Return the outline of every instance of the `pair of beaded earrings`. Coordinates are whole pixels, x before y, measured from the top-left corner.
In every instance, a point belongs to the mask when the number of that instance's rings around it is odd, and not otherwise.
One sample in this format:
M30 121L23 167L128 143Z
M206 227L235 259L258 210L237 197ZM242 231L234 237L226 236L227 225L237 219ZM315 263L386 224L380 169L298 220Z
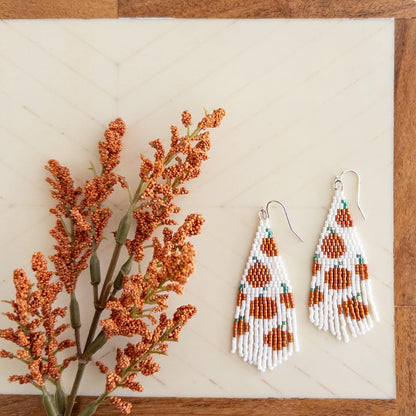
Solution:
M321 330L328 331L338 339L348 342L350 333L353 337L364 334L373 327L373 318L378 321L378 316L373 300L365 253L350 214L343 190L343 175L348 172L356 173L358 180L358 196L357 201L360 212L365 217L359 203L360 183L359 174L353 170L345 170L334 179L334 197L313 258L311 283L309 301L309 319ZM272 203L279 203L284 210L291 231L303 242L302 238L292 228L285 206L280 201L271 201L259 213L259 225L239 287L232 339L232 353L237 352L246 361L257 366L259 370L273 369L298 350L297 322L292 290L282 259L279 253L270 227L268 206Z

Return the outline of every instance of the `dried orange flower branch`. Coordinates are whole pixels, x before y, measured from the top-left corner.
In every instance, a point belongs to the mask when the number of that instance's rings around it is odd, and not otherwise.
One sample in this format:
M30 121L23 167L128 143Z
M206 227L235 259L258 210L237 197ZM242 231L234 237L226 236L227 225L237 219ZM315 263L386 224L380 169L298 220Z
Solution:
M5 314L17 327L0 330L0 337L17 345L16 352L0 350L0 357L20 360L30 371L23 375L12 375L8 380L31 384L42 392L43 405L48 416L71 416L85 368L110 337L127 337L132 341L117 350L115 368L110 370L103 362L95 362L105 379L102 394L82 409L79 415L86 416L94 414L100 404L106 401L125 414L131 413L131 403L111 395L116 388L125 388L140 392L144 389L136 379L137 375L148 376L160 370L153 355L167 354L168 342L177 341L182 328L197 310L193 305L180 306L170 319L165 312L170 291L180 295L194 269L195 252L189 238L200 233L204 218L198 214L189 214L179 228L171 216L181 210L174 202L177 196L189 193L183 184L199 175L210 146L209 129L218 127L225 114L224 109L218 109L203 117L193 132L190 131L191 115L186 111L182 113L182 122L188 133L180 137L178 127L172 125L170 148L166 151L159 139L149 142L154 151L153 161L141 155L140 180L134 194L128 188L126 179L113 171L119 164L125 125L121 118L111 122L98 146L101 166L100 173L93 167L94 176L81 186L75 186L68 169L55 160L50 160L46 168L50 175L46 180L50 184L52 197L57 201L56 206L50 210L57 218L55 226L50 233L56 241L54 254L49 257L54 269L49 269L46 257L38 251L32 256L32 269L37 283L33 284L22 269L15 270L13 277L17 297L10 302L13 311ZM102 282L99 248L112 213L104 204L118 183L129 192L129 204L114 236L114 250ZM80 328L86 321L81 319L76 293L78 277L88 266L92 287L92 298L95 310L85 342L81 341ZM78 362L77 372L69 396L64 392L61 383L61 375L73 360ZM69 296L69 324L64 321L68 308L53 307L57 297L64 289ZM146 268L142 270L145 250L151 248L152 252ZM65 332L67 339L70 326L73 330L73 339L58 340ZM161 238L154 237L155 229L163 227ZM137 263L138 273L131 273L133 263ZM63 357L61 351L72 350ZM129 237L132 228L135 232Z

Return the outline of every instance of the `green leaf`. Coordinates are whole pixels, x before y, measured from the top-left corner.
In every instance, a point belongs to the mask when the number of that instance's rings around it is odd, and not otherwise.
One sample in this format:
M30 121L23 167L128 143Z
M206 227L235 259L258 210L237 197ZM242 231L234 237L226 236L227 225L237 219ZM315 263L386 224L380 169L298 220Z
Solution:
M55 394L55 404L58 412L62 415L65 413L66 403L66 396L62 388L60 383L58 381Z
M70 317L71 325L74 329L82 327L81 326L80 311L78 302L75 296L75 292L71 292L70 307Z
M118 244L123 245L124 245L125 242L127 238L128 233L130 229L132 221L132 212L127 212L129 213L125 214L120 222L117 233L115 239Z
M53 400L49 393L48 394L45 390L43 393L42 399L42 403L44 408L47 415L48 416L58 416L59 414L56 408Z
M94 354L101 348L104 346L108 339L106 337L103 331L101 331L97 336L93 342L89 345L86 352L90 358L93 354Z
M114 288L115 290L119 290L122 288L123 284L123 277L129 274L131 270L132 266L133 257L129 257L129 258L122 266L114 282Z
M94 251L90 259L90 270L91 284L93 285L97 285L100 283L101 279L100 261L95 251Z
M100 403L96 401L92 401L94 402L89 403L79 414L78 416L90 416L94 414L96 412L98 407Z

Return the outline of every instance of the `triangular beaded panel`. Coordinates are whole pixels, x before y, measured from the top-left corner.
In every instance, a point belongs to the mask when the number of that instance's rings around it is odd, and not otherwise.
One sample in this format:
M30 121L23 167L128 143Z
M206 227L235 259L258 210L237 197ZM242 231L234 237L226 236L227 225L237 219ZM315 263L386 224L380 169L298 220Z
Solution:
M347 205L342 189L336 189L329 213L320 236L319 242L313 259L311 287L309 301L309 318L320 329L330 332L340 340L349 341L350 335L355 336L365 333L373 327L373 318L379 320L373 299L367 264L367 259Z
M261 219L239 287L233 332L232 347L232 353L237 352L246 361L256 366L262 371L275 368L292 354L294 350L298 350L297 330L296 317L292 289L270 228L269 219Z

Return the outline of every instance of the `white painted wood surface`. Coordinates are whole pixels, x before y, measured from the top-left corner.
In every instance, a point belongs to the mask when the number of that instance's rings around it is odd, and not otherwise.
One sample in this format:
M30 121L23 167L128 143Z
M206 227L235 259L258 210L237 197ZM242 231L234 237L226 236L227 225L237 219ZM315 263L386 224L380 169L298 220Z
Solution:
M90 160L97 161L96 144L109 121L120 115L127 123L124 158L119 171L135 184L139 152L147 152L146 142L158 136L168 141L170 123L179 123L181 110L189 109L197 121L205 108L224 107L228 113L222 127L212 133L212 150L201 177L190 186L191 194L182 199L183 214L200 211L207 219L202 235L195 240L197 251L196 271L182 297L173 300L175 304L194 303L200 312L183 331L180 344L171 345L169 357L160 359L161 372L142 381L145 387L144 395L154 396L390 398L395 396L393 313L393 62L394 21L390 19L364 20L196 20L122 19L115 21L0 21L0 211L2 282L2 299L12 297L12 269L24 266L29 272L31 252L41 250L50 254L53 242L48 232L54 220L48 209L51 205L43 167L48 158L56 158L69 167L80 182L86 176ZM368 219L364 223L355 206L355 178L347 178L347 190L354 219L367 252L375 296L381 319L370 334L344 345L308 322L307 307L312 257L332 196L331 179L345 168L354 168L362 173L362 204ZM294 289L301 351L276 370L262 374L229 352L237 289L257 225L257 210L271 198L285 202L294 226L306 241L302 244L291 235L281 211L273 207L271 214L272 225ZM0 361L0 393L36 392L30 387L7 383L7 375L16 371L19 364L6 360ZM85 394L101 393L104 383L96 368L90 368L80 390ZM90 286L87 275L78 290L83 316L89 315ZM110 206L119 214L127 196L118 191ZM101 359L111 363L117 343L112 341ZM103 246L103 253L110 253L110 242ZM1 327L8 326L8 321L1 317Z

